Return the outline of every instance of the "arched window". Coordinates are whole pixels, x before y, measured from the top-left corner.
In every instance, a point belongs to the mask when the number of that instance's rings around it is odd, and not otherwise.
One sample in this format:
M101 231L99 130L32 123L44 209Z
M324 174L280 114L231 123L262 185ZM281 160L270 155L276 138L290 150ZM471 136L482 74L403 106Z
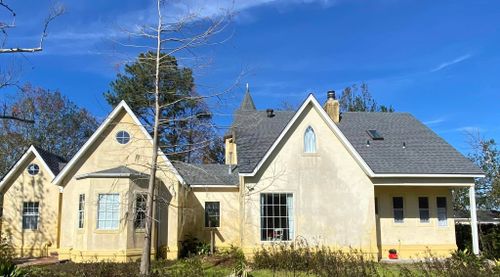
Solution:
M304 136L304 152L307 153L316 153L316 136L312 127L310 125L306 130Z

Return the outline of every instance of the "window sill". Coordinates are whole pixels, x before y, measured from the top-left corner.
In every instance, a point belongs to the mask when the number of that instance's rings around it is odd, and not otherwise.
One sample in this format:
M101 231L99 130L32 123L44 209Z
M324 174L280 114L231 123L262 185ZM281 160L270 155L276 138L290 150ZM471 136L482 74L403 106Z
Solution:
M96 229L95 231L94 229L94 233L99 234L114 234L121 233L121 230L119 229L104 230L100 229Z

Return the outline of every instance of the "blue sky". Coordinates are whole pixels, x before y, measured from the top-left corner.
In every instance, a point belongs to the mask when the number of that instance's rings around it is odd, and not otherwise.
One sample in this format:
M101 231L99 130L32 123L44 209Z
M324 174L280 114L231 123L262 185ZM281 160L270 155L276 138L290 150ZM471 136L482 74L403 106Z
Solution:
M232 8L238 13L225 35L230 38L227 42L198 50L196 55L211 63L195 70L197 88L202 93L224 90L232 85L243 69L245 73L239 86L227 97L225 104L214 107L220 127L229 124L232 113L242 99L244 83L248 82L258 108L279 107L284 100L297 105L312 91L323 102L328 89L339 91L354 83L366 82L376 100L380 103L394 106L397 111L410 112L465 154L468 150L466 131L479 132L484 136L500 141L500 1L412 1L386 0L376 1L348 0L240 0L216 0L212 1L188 0L191 9L202 15L217 14L221 9ZM121 0L117 1L62 1L68 12L54 22L42 53L0 57L0 66L4 67L13 63L19 64L20 81L50 89L59 89L72 100L102 119L111 109L102 96L120 68L121 63L137 54L138 50L118 47L115 41L127 41L126 35L121 30L151 20L154 2L150 1ZM8 46L37 44L41 23L53 1L11 1L18 14L18 28L9 34ZM175 6L165 11L177 14L180 10Z

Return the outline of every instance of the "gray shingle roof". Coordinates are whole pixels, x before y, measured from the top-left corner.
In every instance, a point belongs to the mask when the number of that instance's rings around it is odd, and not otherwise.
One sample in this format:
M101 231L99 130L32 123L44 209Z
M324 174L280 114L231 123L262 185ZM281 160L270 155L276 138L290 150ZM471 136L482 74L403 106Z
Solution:
M342 119L338 125L340 129L363 159L375 173L410 174L482 174L481 170L449 144L430 129L410 114L406 113L378 113L356 112L347 112L342 114ZM370 129L375 129L383 136L384 140L372 140L366 131ZM370 146L367 148L367 140L370 140Z
M47 151L37 146L34 146L34 147L40 155L50 169L53 173L53 174L57 176L62 169L66 164L67 163L66 159Z
M273 117L267 117L266 111L238 111L235 115L235 119L231 128L235 133L237 149L238 167L240 172L252 172L253 170L291 119L296 112L290 111L275 111Z
M348 112L342 114L339 128L363 159L376 174L482 174L482 171L444 140L410 114L406 113L384 113ZM242 174L252 172L296 112L284 111L277 111L275 117L268 118L265 111L244 112L240 111L235 114L235 119L232 127L236 135L237 153L239 170ZM375 129L383 136L385 140L372 140L366 131L370 129ZM370 140L370 147L367 147L367 140ZM406 148L402 148L405 141Z
M136 177L142 177L149 176L148 174L132 169L126 166L119 166L117 167L103 170L84 174L77 176L76 175L76 179L92 178L97 178L104 177L102 178L111 177L117 177L115 178L121 177L125 178Z
M226 186L230 187L233 186L237 186L239 182L238 175L238 170L233 165L232 170L230 175L229 172L229 165L221 164L190 164L182 162L176 161L172 161L172 163L186 182L187 184L192 185L202 185L211 186L209 185Z
M244 98L241 105L239 110L242 111L255 111L256 109L255 105L249 91L247 90L244 96Z

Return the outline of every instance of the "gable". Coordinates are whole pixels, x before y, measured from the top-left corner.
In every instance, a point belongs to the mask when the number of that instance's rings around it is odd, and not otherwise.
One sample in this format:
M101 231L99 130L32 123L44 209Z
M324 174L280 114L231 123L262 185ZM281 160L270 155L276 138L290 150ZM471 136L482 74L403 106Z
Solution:
M56 174L46 162L38 149L31 145L28 149L7 173L1 181L0 184L0 193L6 189L14 182L26 173L26 169L29 164L34 163L39 164L40 171L45 179L49 182L54 178Z
M65 184L76 175L90 173L120 166L127 166L140 172L149 172L149 168L146 164L150 164L152 145L152 138L142 124L123 100L112 112L91 137L82 147L61 172L54 180L54 184ZM158 162L161 167L174 174L177 179L182 183L184 182L163 152L159 151ZM129 132L130 140L127 144L120 144L116 139L116 134L121 131Z

